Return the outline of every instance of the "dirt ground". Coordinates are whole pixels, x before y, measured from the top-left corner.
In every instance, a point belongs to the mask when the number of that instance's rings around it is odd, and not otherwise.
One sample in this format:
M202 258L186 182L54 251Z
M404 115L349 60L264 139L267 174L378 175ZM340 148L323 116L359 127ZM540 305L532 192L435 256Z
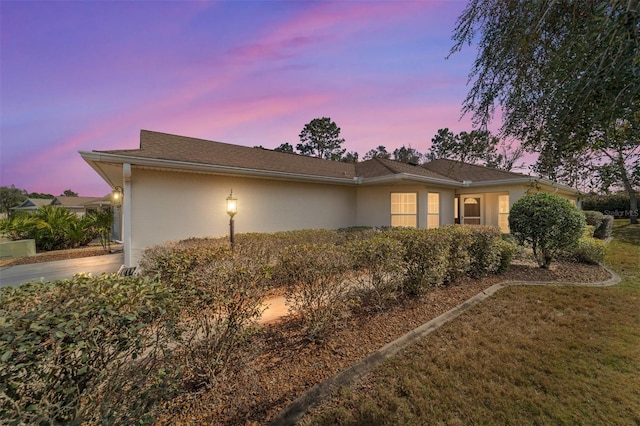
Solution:
M183 394L166 405L156 418L161 425L185 425L198 424L221 425L265 425L295 399L315 385L344 370L361 359L408 332L455 307L493 284L504 281L598 282L611 278L601 266L559 262L552 263L550 270L543 270L532 262L516 261L506 274L478 279L465 279L433 291L422 300L408 300L381 312L363 309L339 321L323 340L311 342L302 335L296 318L288 317L264 327L247 344L244 350L237 353L230 370L211 388Z

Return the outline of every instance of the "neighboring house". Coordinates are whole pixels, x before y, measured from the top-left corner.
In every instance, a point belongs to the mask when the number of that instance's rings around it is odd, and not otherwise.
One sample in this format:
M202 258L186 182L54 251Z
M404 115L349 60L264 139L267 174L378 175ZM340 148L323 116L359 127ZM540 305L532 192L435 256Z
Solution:
M95 208L96 205L100 206L105 204L102 200L102 198L92 197L59 196L54 198L51 204L52 205L66 208L80 217L87 213L91 210Z
M229 235L229 222L224 203L231 190L238 201L238 212L235 218L235 232L269 232L309 228L339 228L355 226L411 226L427 229L455 223L496 225L508 233L508 214L511 204L530 191L553 191L575 201L579 194L577 190L542 179L446 160L437 160L422 166L377 158L354 164L338 162L263 149L240 146L143 130L139 149L80 152L84 160L113 188L123 188L122 219L125 262L127 266L135 265L146 247L166 241L196 237Z
M90 211L110 204L110 194L102 198L92 197L78 197L60 196L49 199L29 198L18 206L11 208L11 210L33 212L39 208L44 206L51 205L66 208L80 217Z
M11 207L10 210L32 212L43 206L50 205L54 199L28 198L19 205L15 207Z

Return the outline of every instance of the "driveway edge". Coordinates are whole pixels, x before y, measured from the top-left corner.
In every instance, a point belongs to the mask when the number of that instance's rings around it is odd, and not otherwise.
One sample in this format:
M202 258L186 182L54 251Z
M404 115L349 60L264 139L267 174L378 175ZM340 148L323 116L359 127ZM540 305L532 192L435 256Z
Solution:
M612 277L608 280L594 283L542 282L506 281L495 284L472 297L454 308L407 333L399 338L367 356L350 367L322 382L315 385L295 400L272 420L269 425L274 426L293 425L312 407L320 402L335 390L359 378L379 365L385 360L436 330L448 322L456 318L469 309L477 305L503 288L514 286L569 286L592 287L608 287L618 284L622 279L614 272L605 266L601 265Z

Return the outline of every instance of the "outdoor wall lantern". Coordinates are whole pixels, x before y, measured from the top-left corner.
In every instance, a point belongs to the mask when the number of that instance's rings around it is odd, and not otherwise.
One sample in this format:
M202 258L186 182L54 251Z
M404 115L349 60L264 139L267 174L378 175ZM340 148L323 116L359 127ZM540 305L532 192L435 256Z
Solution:
M122 187L118 186L116 186L112 192L112 201L114 205L122 205L123 191Z
M234 248L235 239L234 234L234 217L237 212L237 198L233 197L232 189L230 195L226 199L226 205L227 213L230 217L230 241L232 252Z

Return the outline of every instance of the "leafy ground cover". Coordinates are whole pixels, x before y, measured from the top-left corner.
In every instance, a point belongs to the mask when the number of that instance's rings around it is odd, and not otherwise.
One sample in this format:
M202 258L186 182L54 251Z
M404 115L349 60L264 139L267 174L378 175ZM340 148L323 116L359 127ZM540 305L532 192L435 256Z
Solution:
M616 221L613 240L608 246L606 263L623 278L618 286L607 288L564 287L512 287L503 290L406 350L358 382L343 388L310 412L301 424L640 424L640 227Z

